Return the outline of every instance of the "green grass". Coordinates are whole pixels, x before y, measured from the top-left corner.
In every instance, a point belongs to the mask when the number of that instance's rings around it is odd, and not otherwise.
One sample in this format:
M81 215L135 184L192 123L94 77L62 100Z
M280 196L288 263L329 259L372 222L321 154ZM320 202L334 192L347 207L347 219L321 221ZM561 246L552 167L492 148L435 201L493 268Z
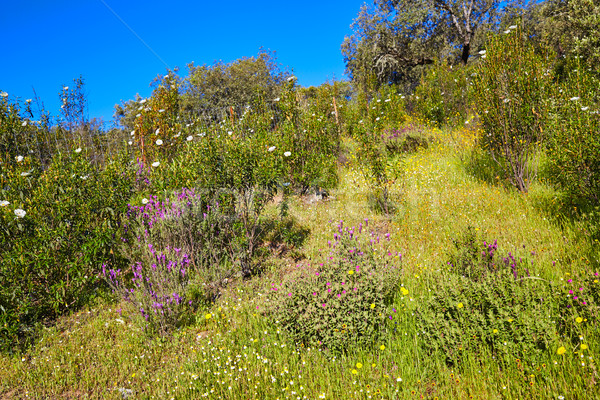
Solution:
M354 163L340 169L341 183L328 200L308 204L298 197L291 200L290 213L300 225L311 231L301 251L308 259L297 262L287 258L271 260L266 272L247 281L234 281L213 307L198 312L196 322L165 339L150 339L135 325L122 304L100 304L60 320L55 327L45 329L32 350L13 356L0 356L0 398L123 398L122 390L132 390L132 398L229 399L326 398L330 399L403 398L499 399L526 398L599 398L596 358L600 342L595 320L571 323L589 347L586 351L556 334L556 342L531 365L509 358L498 358L486 351L464 354L461 364L448 365L442 352L425 353L414 310L434 292L446 273L447 254L453 247L452 241L470 225L487 240L498 240L500 250L531 259L533 275L559 283L578 271L598 267L592 255L598 249L567 224L560 225L546 206L555 194L542 184L534 185L526 196L498 185L493 185L466 172L464 154L442 133L439 143L392 163L398 178L392 187L398 198L397 213L388 217L375 214L369 206L370 189ZM404 255L402 283L409 293L397 297L390 311L391 326L375 346L350 349L346 354L334 355L320 349L296 347L266 314L268 288L298 264L320 259L333 230L331 221L343 220L346 226L356 225L367 217L380 235L391 233L392 246ZM556 354L560 345L567 347L564 355Z

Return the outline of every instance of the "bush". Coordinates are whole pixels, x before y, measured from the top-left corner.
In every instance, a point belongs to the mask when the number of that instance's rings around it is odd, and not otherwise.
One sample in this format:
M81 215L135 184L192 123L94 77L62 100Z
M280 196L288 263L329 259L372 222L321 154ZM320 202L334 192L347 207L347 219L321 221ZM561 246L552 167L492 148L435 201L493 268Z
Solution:
M553 108L548 129L550 133L547 143L549 170L549 176L552 183L570 197L571 201L575 203L587 203L591 205L600 205L600 114L598 108L600 101L600 81L584 68L579 59L573 59L565 68L565 79L557 85L553 98Z
M549 68L550 64L549 57L543 57L535 53L533 46L526 41L519 29L500 36L492 37L489 42L485 59L477 65L474 81L474 96L476 109L483 129L483 134L480 139L480 146L491 154L493 158L503 169L508 180L520 191L527 192L531 181L536 177L537 171L536 153L543 139L550 108L550 98L553 77Z
M502 258L497 252L497 244L477 244L474 234L468 232L463 239L457 242L456 251L451 257L449 272L437 281L436 294L419 304L416 314L420 331L424 334L423 344L427 351L440 351L446 354L448 363L458 363L467 352L478 354L489 351L497 358L512 360L517 359L534 361L539 354L549 348L555 338L557 305L553 300L554 289L550 283L538 278L529 276L526 264L510 255Z
M472 97L473 93L472 84L473 80L471 76L473 70L472 66L465 67L458 65L452 66L445 63L439 63L429 69L423 77L413 96L411 96L412 109L414 113L425 120L434 123L439 129L445 125L460 126L466 122L472 111Z
M17 344L25 345L31 339L37 325L43 322L47 323L66 312L73 311L94 299L101 282L97 278L101 261L111 259L116 266L123 261L114 255L116 248L115 234L120 224L120 219L132 190L130 176L120 168L124 159L113 160L103 171L96 170L85 157L85 149L79 153L72 151L71 155L55 156L49 168L43 172L36 168L27 176L21 175L31 167L28 157L1 176L4 200L10 203L0 209L0 260L0 306L3 312L0 340L0 347L8 349Z
M377 246L381 239L373 232L367 234L368 220L363 227L362 222L358 228L344 228L341 220L333 241L329 241L330 252L324 263L299 270L291 277L279 285L273 285L271 289L273 304L270 316L281 325L295 343L305 346L312 346L325 348L333 352L345 352L350 346L373 343L377 339L385 325L385 310L391 303L398 287L401 274L400 268L401 256L387 251ZM362 237L367 235L368 241Z

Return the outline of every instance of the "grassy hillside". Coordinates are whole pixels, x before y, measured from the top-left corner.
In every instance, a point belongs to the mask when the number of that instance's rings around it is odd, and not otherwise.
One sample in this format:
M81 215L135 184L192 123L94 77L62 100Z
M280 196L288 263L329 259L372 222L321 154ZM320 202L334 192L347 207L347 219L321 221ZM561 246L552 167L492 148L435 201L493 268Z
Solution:
M54 326L46 329L30 351L12 356L0 356L0 398L90 398L265 399L470 398L493 399L532 398L586 399L599 397L596 357L600 344L596 319L598 248L575 223L556 215L561 203L556 193L542 183L536 183L525 195L481 175L482 158L473 153L471 130L459 129L452 132L433 131L436 141L418 151L388 159L390 186L397 211L389 217L374 212L370 204L371 190L353 156L359 144L345 140L348 163L339 167L340 185L321 201L306 197L291 197L289 213L295 225L311 232L304 242L290 240L286 246L271 248L262 273L245 280L239 277L227 282L227 287L215 303L197 311L192 321L166 338L150 338L140 329L126 305L105 300L61 320ZM385 321L375 342L336 352L296 344L272 313L273 288L309 265L318 266L327 256L328 243L341 219L348 228L366 221L381 239L390 233L389 254L401 253L400 289L382 312ZM506 258L509 251L516 260L521 278L466 279L448 261L460 259L453 240L460 242L470 227L477 244L497 242L497 253ZM585 306L574 306L572 289L587 300ZM448 326L448 335L461 341L447 343L440 326ZM477 310L488 310L484 320L472 319ZM544 290L542 300L526 297L537 290ZM515 290L515 301L503 295L503 290ZM481 308L488 294L492 306ZM464 339L463 333L481 332ZM438 315L428 312L439 306Z

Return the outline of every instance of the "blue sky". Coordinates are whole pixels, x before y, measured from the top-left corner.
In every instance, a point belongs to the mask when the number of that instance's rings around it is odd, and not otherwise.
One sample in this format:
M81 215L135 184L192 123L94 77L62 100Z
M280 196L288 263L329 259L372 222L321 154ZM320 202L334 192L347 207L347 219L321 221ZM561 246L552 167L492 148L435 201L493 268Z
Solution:
M3 0L0 16L0 35L2 42L0 65L0 90L9 93L11 99L18 98L22 100L33 97L33 87L51 115L56 116L60 107L58 94L63 84L71 85L74 78L82 75L86 83L90 117L101 117L107 122L112 119L115 104L134 98L137 92L143 97L151 95L150 81L159 74L164 74L167 68L160 59L171 68L180 67L180 75L188 73L184 66L193 61L196 65L210 64L218 60L229 62L242 57L256 55L261 47L276 51L278 63L291 68L302 86L318 85L333 78L344 79L344 65L340 47L345 36L351 34L350 25L365 0L295 1L185 1L49 0L13 1ZM151 51L104 5L103 1L150 47Z

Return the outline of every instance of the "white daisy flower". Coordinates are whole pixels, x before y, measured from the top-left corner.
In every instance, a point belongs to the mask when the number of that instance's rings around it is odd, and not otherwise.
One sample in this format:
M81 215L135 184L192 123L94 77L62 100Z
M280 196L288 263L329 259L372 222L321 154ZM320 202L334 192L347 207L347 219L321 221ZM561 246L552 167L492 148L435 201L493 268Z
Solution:
M151 164L153 167L157 167L161 164L159 163L161 162L157 161Z
M507 29L512 29L510 30L515 29L518 27L516 25L512 25Z
M161 113L165 112L165 109L159 109L158 112Z
M21 125L24 127L27 126L28 122L27 124L27 121L23 121Z
M141 99L139 103L141 104L144 104L147 100L148 99L142 99L142 101Z
M26 214L26 212L24 210L20 209L15 209L14 211L15 215L19 218L23 218Z
M131 131L131 134L129 135L134 136L135 134L135 130Z
M589 108L587 105L586 107L582 107L581 110L583 111L587 111Z
M480 55L485 55L486 54L486 50L482 50L480 51L479 52Z
M70 88L68 86L64 86L63 88L64 90L68 90Z
M0 92L0 96L4 98L8 96L8 93L3 91L4 92Z
M278 98L274 99L275 102L281 101L280 100L279 96Z
M581 98L577 97L573 97L569 99L571 100L569 101L577 101Z
M20 155L16 157L16 161L18 162L22 162L24 158L22 158L24 157Z
M142 115L138 113L137 115L136 113L136 118L138 118Z
M275 150L276 148L276 146L272 146L268 148L268 151L271 152Z
M0 201L0 207L4 207L9 205L11 203L5 200L1 200L3 201Z
M73 151L76 153L80 153L82 150L82 148L77 148L77 149Z
M160 128L157 128L155 132L155 135L158 135L160 132Z
M163 144L163 141L161 139L158 139L158 141L157 139L155 143L157 143L155 144L159 146Z
M128 141L128 144L131 145L132 145L132 141Z
M291 152L288 151L284 153L284 156L287 157L291 156Z
M193 140L193 136L191 135L187 137L186 140L188 141L192 141Z
M26 103L31 103L32 101L32 99L26 99Z
M146 205L149 201L147 198L144 198L141 200L142 204Z
M23 172L20 174L22 177L26 177L30 175L30 173L28 172Z

